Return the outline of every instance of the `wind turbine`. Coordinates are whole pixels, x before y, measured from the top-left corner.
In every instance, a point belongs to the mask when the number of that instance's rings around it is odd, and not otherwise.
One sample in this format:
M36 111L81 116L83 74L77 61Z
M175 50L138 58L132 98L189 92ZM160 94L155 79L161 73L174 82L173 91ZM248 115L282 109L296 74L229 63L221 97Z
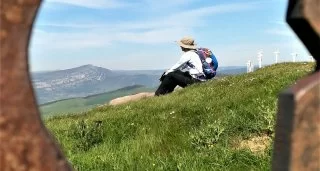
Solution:
M253 72L254 70L254 65L251 61L250 63L250 71Z
M258 56L259 68L263 67L262 66L262 60L263 54L263 50L261 50L258 52Z
M249 60L247 63L247 73L252 72L253 72L253 65L251 61Z
M278 63L278 57L280 53L279 50L277 50L274 52L275 56L275 63Z
M298 54L294 52L295 53L291 53L293 62L295 62L298 55Z
M251 62L250 59L247 63L247 73L251 72Z

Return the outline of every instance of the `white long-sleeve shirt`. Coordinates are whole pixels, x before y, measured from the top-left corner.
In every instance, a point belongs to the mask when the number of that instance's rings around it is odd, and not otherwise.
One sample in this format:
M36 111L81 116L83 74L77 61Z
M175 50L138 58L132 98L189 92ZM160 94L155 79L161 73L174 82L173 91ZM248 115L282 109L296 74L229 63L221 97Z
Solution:
M202 63L199 57L195 52L196 51L191 50L189 51L183 53L183 54L177 63L172 66L169 70L167 70L165 74L167 74L174 71L179 69L185 71L189 71L190 75L195 78L196 78L199 76L204 75L202 65ZM188 62L195 67L193 67L193 68L187 65L187 61Z

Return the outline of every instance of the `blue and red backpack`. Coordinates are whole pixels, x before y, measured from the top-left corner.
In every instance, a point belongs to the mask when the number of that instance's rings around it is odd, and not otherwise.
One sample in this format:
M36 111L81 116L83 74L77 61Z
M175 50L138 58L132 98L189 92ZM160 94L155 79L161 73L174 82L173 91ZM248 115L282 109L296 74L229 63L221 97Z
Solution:
M218 63L217 59L210 49L206 48L197 48L196 51L202 63L203 69L203 71L206 77L206 79L210 79L215 78L218 67ZM209 58L212 60L207 60L205 59ZM206 61L210 61L209 63Z

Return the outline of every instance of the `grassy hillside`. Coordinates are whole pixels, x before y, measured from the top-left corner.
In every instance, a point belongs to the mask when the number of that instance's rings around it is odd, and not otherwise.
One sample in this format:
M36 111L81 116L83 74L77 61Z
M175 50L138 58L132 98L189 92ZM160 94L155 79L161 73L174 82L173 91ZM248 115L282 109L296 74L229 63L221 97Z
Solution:
M149 88L139 85L133 85L135 86L130 86L126 87L113 91L94 95L81 98L76 98L61 100L40 105L40 108L42 115L46 116L46 117L54 115L64 115L70 113L84 112L95 107L99 105L108 103L111 100L118 97L124 96L141 92L151 92L155 91L155 88Z
M92 110L82 115L64 116L45 120L46 125L56 137L67 157L77 170L184 170L219 170L223 171L230 170L270 170L273 137L278 93L312 70L314 64L306 63L284 63L266 67L252 73L226 77L222 79L210 81L199 85L194 85L165 96L152 98L117 106L108 106Z

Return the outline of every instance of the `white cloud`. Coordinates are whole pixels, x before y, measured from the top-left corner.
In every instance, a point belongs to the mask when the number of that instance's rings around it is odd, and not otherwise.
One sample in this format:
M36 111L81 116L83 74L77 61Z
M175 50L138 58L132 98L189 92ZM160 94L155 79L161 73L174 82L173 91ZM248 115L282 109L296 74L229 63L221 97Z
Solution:
M211 14L210 15L222 13L226 13L242 11L246 11L250 9L254 9L258 7L256 3L248 2L244 3L232 3L216 5L204 7L196 9L188 10L184 12L177 14L176 17L185 17L183 18L190 17L200 17Z
M285 20L280 21L282 20L275 20L277 21L272 21L269 23L274 24L275 24L283 26L288 25Z
M74 6L90 8L97 9L115 8L124 7L129 5L129 3L121 2L118 0L47 0L46 2L50 3L48 4L49 6L51 2L52 3L55 4L73 5Z
M49 26L65 27L80 28L95 28L102 27L106 28L125 29L151 29L162 27L162 28L167 27L177 26L186 27L184 26L193 27L199 23L196 21L201 21L205 20L202 17L208 16L213 17L213 15L236 12L245 11L252 9L258 8L257 3L248 2L246 3L232 3L219 5L215 5L193 9L183 11L168 15L158 16L146 21L141 21L117 23L113 23L112 25L102 24L105 21L97 21L93 24L92 21L83 21L83 23L74 23L70 22L66 23L41 23L37 24L40 26L44 25Z
M169 0L164 3L163 2L163 1L148 0L144 0L145 3L148 4L150 5L148 6L156 6L154 7L161 6L173 6L184 5L189 4L196 1L200 1L198 0Z
M71 33L52 33L48 32L44 33L34 32L33 39L35 45L50 45L51 48L66 48L64 49L80 47L86 48L106 46L115 41L120 42L143 43L166 43L171 42L186 34L191 34L193 28L200 26L205 23L205 17L210 15L211 16L217 14L243 11L256 8L255 3L231 3L227 4L217 5L194 9L163 16L159 16L146 21L124 22L109 24L101 24L102 22L83 21L83 23L76 22L60 23L36 23L36 26L66 27L73 29L88 29L80 32L75 31ZM96 6L106 1L99 0L94 2L94 4L87 0L75 1L77 0L72 0L67 3L80 3L87 6L91 5ZM175 0L171 3L178 4L183 2L180 0ZM62 0L50 0L53 1L66 2ZM148 31L141 31L141 29L145 29ZM109 1L111 4L113 1Z
M171 8L178 9L185 6L195 2L199 1L201 0L168 0L164 3L163 1L157 0L144 0L144 6L146 6L146 9L150 11L160 11L167 10Z
M124 43L147 44L149 45L175 43L173 41L178 39L185 35L193 35L193 29L197 27L206 26L205 24L208 16L213 17L219 14L241 12L259 8L258 3L246 2L248 3L229 3L218 5L209 6L172 13L159 14L147 20L125 21L121 21L114 23L109 23L103 24L104 21L87 20L77 21L69 21L66 23L61 22L53 23L49 21L46 23L36 23L31 42L31 48L33 53L40 57L46 56L47 53L53 53L59 55L60 52L68 51L71 50L76 52L99 47L106 47L119 42ZM94 1L84 0L77 1L73 0L66 2L62 0L50 0L48 1L59 3L68 3L74 5L92 8L105 8L113 6L116 7L115 1L108 1L98 0ZM59 27L62 31L65 27L74 31L71 32L59 32L55 31L54 27ZM181 0L172 0L171 5L176 6L182 5L183 1ZM51 31L41 30L36 26L49 26ZM141 56L136 54L127 54L126 58ZM150 5L155 5L160 2L149 1ZM158 56L160 52L155 52L152 56ZM173 62L177 59L170 59L169 62ZM169 53L165 56L171 56ZM167 67L163 64L161 67ZM228 51L222 53L228 53ZM150 54L144 55L149 56Z
M84 33L51 33L47 32L37 29L32 33L31 44L32 47L41 47L41 50L46 50L50 49L54 50L61 49L59 50L66 49L76 49L87 48L102 47L106 46L111 42L106 39L105 40L103 35L94 33L82 34Z
M155 29L171 27L192 27L196 26L204 21L206 16L214 17L213 15L236 12L246 11L252 9L258 8L258 3L250 2L244 3L230 3L218 5L214 5L210 6L193 9L186 10L181 12L177 12L172 14L154 17L151 19L144 21L133 21L121 22L109 24L100 24L106 21L93 21L91 20L87 21L75 22L71 21L67 23L35 23L39 26L51 26L58 27L81 28L105 28L117 30L121 29L122 30L127 29L125 30L136 29ZM63 0L56 0L61 1ZM174 1L180 1L179 0Z
M127 32L123 31L119 32L105 32L104 30L100 30L95 32L89 32L85 34L81 33L51 33L42 31L38 29L34 31L31 41L31 46L35 48L40 46L42 51L45 49L48 50L54 50L87 49L101 47L106 47L110 45L114 42L143 44L147 44L149 45L153 44L166 43L170 43L186 34L190 34L192 32L190 30L181 28L168 28L166 29L154 29L154 30L137 33L138 32Z
M265 33L277 36L281 36L290 37L295 36L295 34L291 28L286 22L284 19L284 21L276 20L277 21L273 21L269 22L271 26L272 25L274 26L268 29L264 30Z
M187 29L179 28L169 28L165 29L161 29L157 30L157 29L140 33L128 32L123 32L119 33L116 35L116 39L117 41L126 42L137 43L150 44L167 43L172 42L177 39L186 34L188 34L191 32Z
M265 30L265 33L274 35L283 36L291 37L294 36L294 32L288 29L276 28L272 28L274 29L269 29Z

